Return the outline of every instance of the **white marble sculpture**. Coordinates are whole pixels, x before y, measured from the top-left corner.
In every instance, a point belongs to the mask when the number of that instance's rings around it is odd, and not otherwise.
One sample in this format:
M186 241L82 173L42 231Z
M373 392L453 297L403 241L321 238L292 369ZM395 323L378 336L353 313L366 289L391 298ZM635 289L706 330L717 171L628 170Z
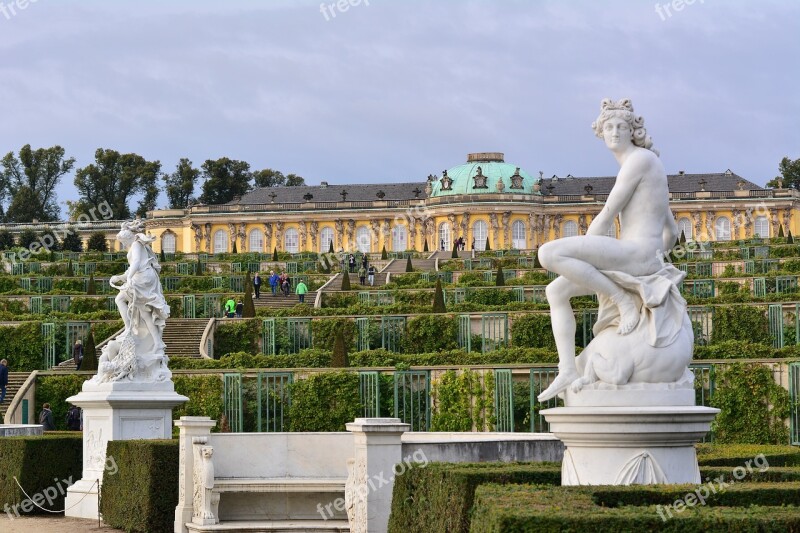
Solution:
M117 238L128 250L127 256L128 268L123 274L112 276L109 282L111 286L119 290L116 302L125 326L124 331L103 348L98 367L98 373L90 382L96 384L121 381L151 383L168 381L172 378L168 367L162 335L170 310L164 298L159 277L160 266L150 244L156 239L144 234L144 223L140 219L123 223Z
M584 236L568 237L546 243L539 249L539 260L545 268L560 275L547 288L546 293L551 309L552 325L559 357L559 373L552 385L539 395L539 401L546 401L567 390L575 394L590 385L614 388L628 384L679 384L691 387L691 375L688 370L693 348L693 332L686 310L686 304L677 287L685 274L664 261L664 254L675 243L678 229L670 210L667 178L664 168L645 131L643 118L634 114L631 101L604 99L601 105L601 114L592 126L597 136L603 139L620 165L620 171L603 209L592 221ZM599 302L598 319L593 329L595 337L576 359L574 343L576 324L569 298L597 293ZM618 215L620 219L620 238L616 239L605 235Z

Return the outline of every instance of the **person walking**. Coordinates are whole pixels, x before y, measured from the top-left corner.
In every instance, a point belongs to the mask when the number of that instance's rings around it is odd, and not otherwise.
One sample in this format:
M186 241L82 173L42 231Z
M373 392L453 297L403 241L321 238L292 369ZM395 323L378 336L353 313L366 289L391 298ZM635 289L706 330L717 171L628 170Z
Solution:
M362 257L362 262L361 260L362 266L365 270L368 268L368 257L366 253L364 253Z
M76 365L76 370L80 370L83 357L83 348L81 339L77 339L73 347L72 352L72 358Z
M5 399L8 383L8 362L5 358L0 361L0 405Z
M366 275L367 272L364 266L362 265L358 271L359 283L362 285L366 284L365 283Z
M308 288L304 282L300 280L296 287L296 293L299 298L299 303L304 303L305 299L305 295L308 293Z
M269 282L273 296L277 296L277 292L279 284L280 278L273 270L270 274Z
M71 405L66 416L66 424L67 430L74 431L80 431L82 428L82 410L78 407L74 405Z
M375 269L374 265L370 265L368 272L368 279L370 286L374 286L374 283Z
M261 278L258 272L256 272L253 281L253 285L256 299L260 299L260 289L262 282Z
M43 408L39 416L39 422L43 427L43 431L53 431L56 429L54 423L53 415L49 403L44 403Z
M235 314L235 310L236 304L233 298L232 297L227 300L227 301L225 305L225 314L227 318L234 318Z
M242 318L243 316L243 303L241 299L240 299L235 308L235 317L238 318Z

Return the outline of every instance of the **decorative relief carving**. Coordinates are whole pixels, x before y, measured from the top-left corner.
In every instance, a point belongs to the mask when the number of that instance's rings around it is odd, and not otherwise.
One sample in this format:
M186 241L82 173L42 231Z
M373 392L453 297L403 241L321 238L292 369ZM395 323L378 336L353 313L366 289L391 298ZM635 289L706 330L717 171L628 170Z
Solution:
M524 187L523 182L523 178L520 174L520 167L516 167L515 173L510 177L511 184L510 189L523 189Z
M473 176L474 184L473 189L488 189L487 181L487 177L482 174L482 169L479 165L476 170L476 174L477 175Z
M504 241L504 246L507 248L511 248L510 243L510 232L511 228L510 221L512 214L509 210L503 213L502 220L503 235Z
M441 179L441 190L444 191L450 191L452 190L452 186L453 180L447 175L447 171L445 170Z

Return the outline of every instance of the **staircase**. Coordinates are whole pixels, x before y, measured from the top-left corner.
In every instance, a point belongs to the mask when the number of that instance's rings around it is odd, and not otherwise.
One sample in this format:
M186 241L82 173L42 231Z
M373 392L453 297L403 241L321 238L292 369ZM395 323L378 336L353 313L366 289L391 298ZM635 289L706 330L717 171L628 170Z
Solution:
M285 309L292 308L299 304L298 296L291 291L288 297L280 293L275 296L272 295L271 291L268 286L267 291L262 290L260 299L253 298L254 305L257 309L261 308L278 309ZM313 307L316 297L316 291L309 291L305 296L305 304Z
M452 259L452 250L445 251L441 251L434 252L428 259L439 259L441 263L441 261L449 260ZM466 259L473 258L473 252L469 250L457 251L459 259Z
M427 259L412 259L412 266L414 271L423 272L431 272L436 270L436 258L429 258ZM393 274L402 274L406 272L406 267L407 259L394 259L380 272L383 273L391 272Z
M171 318L166 321L166 325L162 337L163 341L166 345L166 353L168 357L183 357L200 358L200 345L203 333L209 321L208 319L173 319Z
M1 423L10 404L17 392L23 384L30 374L26 372L9 372L9 382L6 389L6 397L2 404L0 404L0 423Z

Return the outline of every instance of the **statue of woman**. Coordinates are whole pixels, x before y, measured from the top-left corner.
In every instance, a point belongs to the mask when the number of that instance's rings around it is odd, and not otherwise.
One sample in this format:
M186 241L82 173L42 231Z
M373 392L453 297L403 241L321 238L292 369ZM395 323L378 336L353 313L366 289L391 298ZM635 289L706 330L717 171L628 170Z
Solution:
M658 349L674 343L684 325L681 307L685 316L685 303L674 285L683 278L679 271L664 263L664 254L675 242L678 229L670 210L667 178L664 168L645 131L643 117L634 115L632 101L625 99L615 102L605 98L601 105L601 114L592 126L597 137L602 138L620 165L620 171L603 209L591 222L585 236L568 237L546 243L539 250L539 259L543 267L560 275L545 290L551 309L552 326L559 356L559 373L552 385L539 396L539 401L546 401L573 385L574 391L591 380L581 380L576 363L574 340L577 325L569 299L575 296L597 294L601 303L595 334L614 325L613 331L603 331L606 337L600 355L606 362L618 355L607 347L615 342L621 352L629 348L623 339L639 329L637 336ZM657 371L659 375L633 376L635 362L631 359L624 369L616 368L612 381L619 384L637 380L656 380L666 382L678 379L685 368L685 346L681 343L681 357ZM620 239L605 236L618 214L620 218ZM591 357L595 353L588 346L584 351Z

